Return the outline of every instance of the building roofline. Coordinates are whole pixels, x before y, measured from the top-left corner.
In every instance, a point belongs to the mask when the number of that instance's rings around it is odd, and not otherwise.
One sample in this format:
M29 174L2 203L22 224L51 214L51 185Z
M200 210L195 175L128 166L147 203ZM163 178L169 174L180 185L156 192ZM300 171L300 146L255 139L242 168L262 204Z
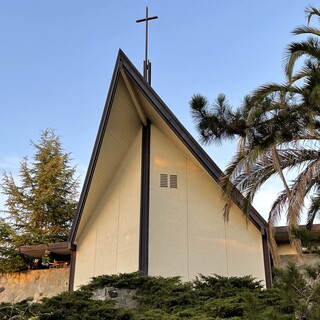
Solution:
M81 220L82 213L89 190L101 147L108 120L115 92L116 86L118 82L121 68L123 69L129 77L141 91L157 112L187 148L216 182L219 182L220 178L223 173L221 170L181 123L158 95L147 82L120 48L118 55L109 90L96 139L88 169L86 176L70 234L69 241L73 243ZM261 215L251 206L249 212L248 219L260 230L262 234L266 233L267 223ZM238 207L242 210L244 199L240 192L236 191L233 198Z
M122 60L122 66L128 73L128 75L140 89L141 91L153 106L162 118L179 138L187 148L213 178L217 182L219 182L220 178L223 174L222 170L217 165L177 118L155 91L144 79L143 77L132 63L120 49L119 53ZM264 218L260 215L256 209L251 206L248 219L260 230L265 230L267 227L267 223ZM242 210L244 199L239 191L235 190L233 200L240 208Z
M59 242L55 243L42 244L32 245L26 245L19 247L19 253L33 257L36 257L43 256L45 251L48 250L48 251L63 255L70 255L73 250L75 249L73 245L69 242Z
M279 226L274 228L275 230L275 238L278 244L279 243L290 243L289 234L289 227L287 226ZM310 231L312 236L315 237L319 237L320 235L320 224L313 224ZM305 225L299 225L299 229L305 229L308 227Z
M89 164L77 207L75 216L74 217L68 241L74 243L77 231L79 227L80 221L82 216L82 212L87 198L93 176L96 165L101 147L106 127L110 112L111 107L115 92L116 85L117 85L120 73L121 65L121 51L119 50L110 84L109 89L104 108L95 142Z

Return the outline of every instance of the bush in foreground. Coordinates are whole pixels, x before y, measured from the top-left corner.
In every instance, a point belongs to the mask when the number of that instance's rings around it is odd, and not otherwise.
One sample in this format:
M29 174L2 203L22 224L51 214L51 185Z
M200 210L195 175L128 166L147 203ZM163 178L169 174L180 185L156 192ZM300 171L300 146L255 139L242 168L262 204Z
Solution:
M93 278L90 284L83 286L78 290L73 292L66 292L52 298L46 298L40 303L31 304L27 300L13 305L4 303L0 305L0 319L59 320L103 320L126 320L189 319L198 320L219 319L240 320L244 319L251 320L274 320L297 319L299 309L294 302L299 301L297 292L288 290L291 282L287 280L297 275L290 269L277 275L277 288L264 290L259 282L255 280L250 276L240 277L204 276L200 275L195 281L184 283L177 277L169 278L145 276L138 273L124 274L108 276L106 275ZM93 292L105 286L110 286L118 288L125 288L138 289L137 298L140 305L135 309L123 309L116 306L115 301L108 300L104 301L91 299ZM313 313L308 314L308 318L299 319L318 319L316 307ZM299 286L303 285L303 280L299 279ZM318 297L317 290L314 295Z

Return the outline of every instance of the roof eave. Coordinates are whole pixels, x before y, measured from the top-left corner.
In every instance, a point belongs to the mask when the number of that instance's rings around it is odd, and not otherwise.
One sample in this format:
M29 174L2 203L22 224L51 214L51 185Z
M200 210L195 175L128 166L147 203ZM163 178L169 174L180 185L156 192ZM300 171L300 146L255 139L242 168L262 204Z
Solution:
M120 50L119 50L110 84L109 89L104 108L98 131L92 153L87 172L79 200L75 216L72 225L68 241L74 243L79 226L83 211L90 187L94 172L97 162L103 139L104 133L106 129L111 107L119 77L122 66L122 61L121 57L124 53Z

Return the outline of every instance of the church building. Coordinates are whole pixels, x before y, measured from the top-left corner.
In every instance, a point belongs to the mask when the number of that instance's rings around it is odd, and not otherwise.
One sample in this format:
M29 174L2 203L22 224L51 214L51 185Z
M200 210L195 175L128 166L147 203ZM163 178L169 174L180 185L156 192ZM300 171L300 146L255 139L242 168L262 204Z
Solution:
M229 221L225 222L222 213L223 204L219 179L222 173L214 162L179 121L121 50L120 49L117 59L98 133L69 239L73 248L71 265L70 288L75 290L81 285L88 283L92 277L107 274L114 274L140 271L145 274L156 276L180 276L183 281L193 280L198 274L208 275L239 276L250 275L263 282L265 286L271 287L270 257L267 244L267 223L253 207L247 219L242 210L242 199L240 194L234 197L234 204L231 208Z

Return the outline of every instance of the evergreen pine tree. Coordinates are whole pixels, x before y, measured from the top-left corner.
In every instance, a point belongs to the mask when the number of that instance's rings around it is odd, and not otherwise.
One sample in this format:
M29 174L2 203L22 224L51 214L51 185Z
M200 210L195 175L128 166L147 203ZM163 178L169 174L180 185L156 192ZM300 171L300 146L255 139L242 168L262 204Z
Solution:
M52 129L47 129L41 133L40 138L37 143L31 141L31 145L35 150L35 154L31 163L27 157L24 157L20 165L20 185L17 184L11 173L4 173L2 183L2 193L7 197L5 203L7 214L5 218L0 221L0 269L8 263L10 259L17 258L16 250L19 246L26 245L66 241L77 204L78 191L77 193L78 181L74 177L75 171L75 167L70 166L70 154L63 151L61 144L60 139ZM18 264L18 268L22 267Z

